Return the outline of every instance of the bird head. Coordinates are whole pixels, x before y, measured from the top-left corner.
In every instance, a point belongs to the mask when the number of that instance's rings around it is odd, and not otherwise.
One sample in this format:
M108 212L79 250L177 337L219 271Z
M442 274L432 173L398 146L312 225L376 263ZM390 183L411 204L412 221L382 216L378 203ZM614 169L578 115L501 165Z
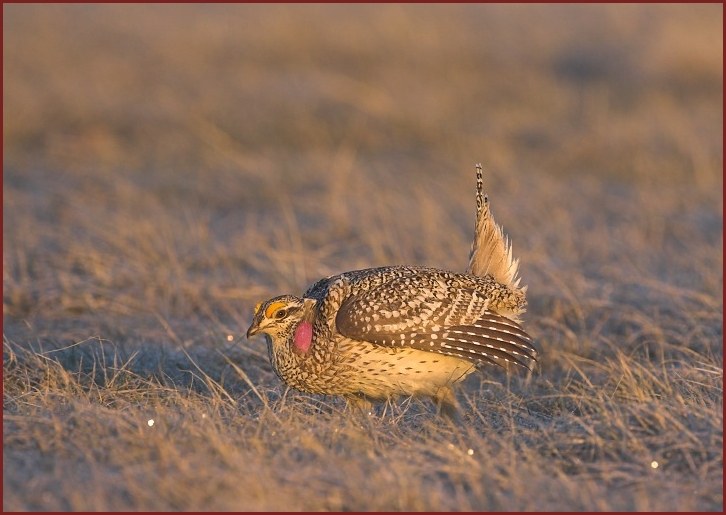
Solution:
M309 318L309 314L316 301L312 299L306 299L290 295L282 295L257 304L252 322L246 333L247 338L259 333L265 333L274 339L290 334L303 319Z

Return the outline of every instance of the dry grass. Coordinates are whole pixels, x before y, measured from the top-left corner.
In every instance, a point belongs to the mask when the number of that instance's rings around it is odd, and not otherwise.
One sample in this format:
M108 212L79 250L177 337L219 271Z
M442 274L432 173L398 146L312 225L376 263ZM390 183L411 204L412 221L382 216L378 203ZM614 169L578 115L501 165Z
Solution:
M467 6L36 6L4 5L3 351L3 509L12 510L719 510L723 509L723 104L722 5ZM460 393L465 422L454 429L435 419L432 405L415 400L382 407L368 420L351 419L340 400L286 391L272 373L262 341L242 339L256 300L283 292L297 293L321 275L396 262L464 270L474 221L473 163L483 161L495 215L513 238L531 301L525 324L543 351L540 370L531 377L506 377L493 369L469 379Z

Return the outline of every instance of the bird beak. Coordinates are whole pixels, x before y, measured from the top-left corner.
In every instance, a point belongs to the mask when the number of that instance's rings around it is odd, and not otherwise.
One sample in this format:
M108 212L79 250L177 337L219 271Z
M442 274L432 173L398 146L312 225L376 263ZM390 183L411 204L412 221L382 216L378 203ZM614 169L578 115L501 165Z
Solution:
M248 329L246 333L246 337L249 339L252 336L258 333L259 329L258 322L255 318L252 323Z

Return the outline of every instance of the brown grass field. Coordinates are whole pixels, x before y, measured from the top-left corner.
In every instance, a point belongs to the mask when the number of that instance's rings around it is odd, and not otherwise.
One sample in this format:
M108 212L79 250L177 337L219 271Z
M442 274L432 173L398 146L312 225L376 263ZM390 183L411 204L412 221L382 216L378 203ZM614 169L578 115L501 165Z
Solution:
M4 5L3 9L3 506L4 510L409 510L719 510L723 505L723 5L176 5ZM542 351L539 367L530 376L485 369L467 379L458 393L463 419L455 426L441 422L429 400L407 399L379 406L368 418L350 414L342 399L287 390L272 372L263 338L244 339L255 302L282 293L301 293L312 281L337 272L387 264L421 264L464 271L474 226L474 164L482 161L494 215L512 238L530 300L524 323Z

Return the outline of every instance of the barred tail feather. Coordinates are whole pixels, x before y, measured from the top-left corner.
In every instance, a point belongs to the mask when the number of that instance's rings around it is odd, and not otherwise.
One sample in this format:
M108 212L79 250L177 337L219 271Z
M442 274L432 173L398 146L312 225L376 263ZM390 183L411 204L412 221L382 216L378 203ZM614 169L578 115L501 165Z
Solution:
M531 370L537 359L538 352L529 336L519 324L505 317L488 311L482 317L472 324L452 326L428 333L407 333L400 339L400 344L427 351L460 357L478 364L492 364L508 370L514 366L518 366ZM399 343L398 338L385 345L394 346Z
M441 346L441 352L461 352L462 357L493 364L507 368L511 365L517 365L529 369L536 360L537 352L531 342L531 338L521 329L494 322L481 320L474 324L466 326L457 326L448 328L442 339Z
M518 269L519 260L513 258L511 242L505 235L501 226L496 223L491 213L488 198L483 192L483 173L481 164L476 164L477 182L477 193L476 197L477 209L476 232L471 248L467 273L479 276L491 275L500 283L516 289L519 285Z
M469 340L457 340L453 339L442 342L439 353L449 355L460 357L477 363L488 364L492 364L508 370L514 365L522 367L528 370L532 370L530 366L522 360L509 354L493 349L488 349L482 350L477 347L477 343Z

